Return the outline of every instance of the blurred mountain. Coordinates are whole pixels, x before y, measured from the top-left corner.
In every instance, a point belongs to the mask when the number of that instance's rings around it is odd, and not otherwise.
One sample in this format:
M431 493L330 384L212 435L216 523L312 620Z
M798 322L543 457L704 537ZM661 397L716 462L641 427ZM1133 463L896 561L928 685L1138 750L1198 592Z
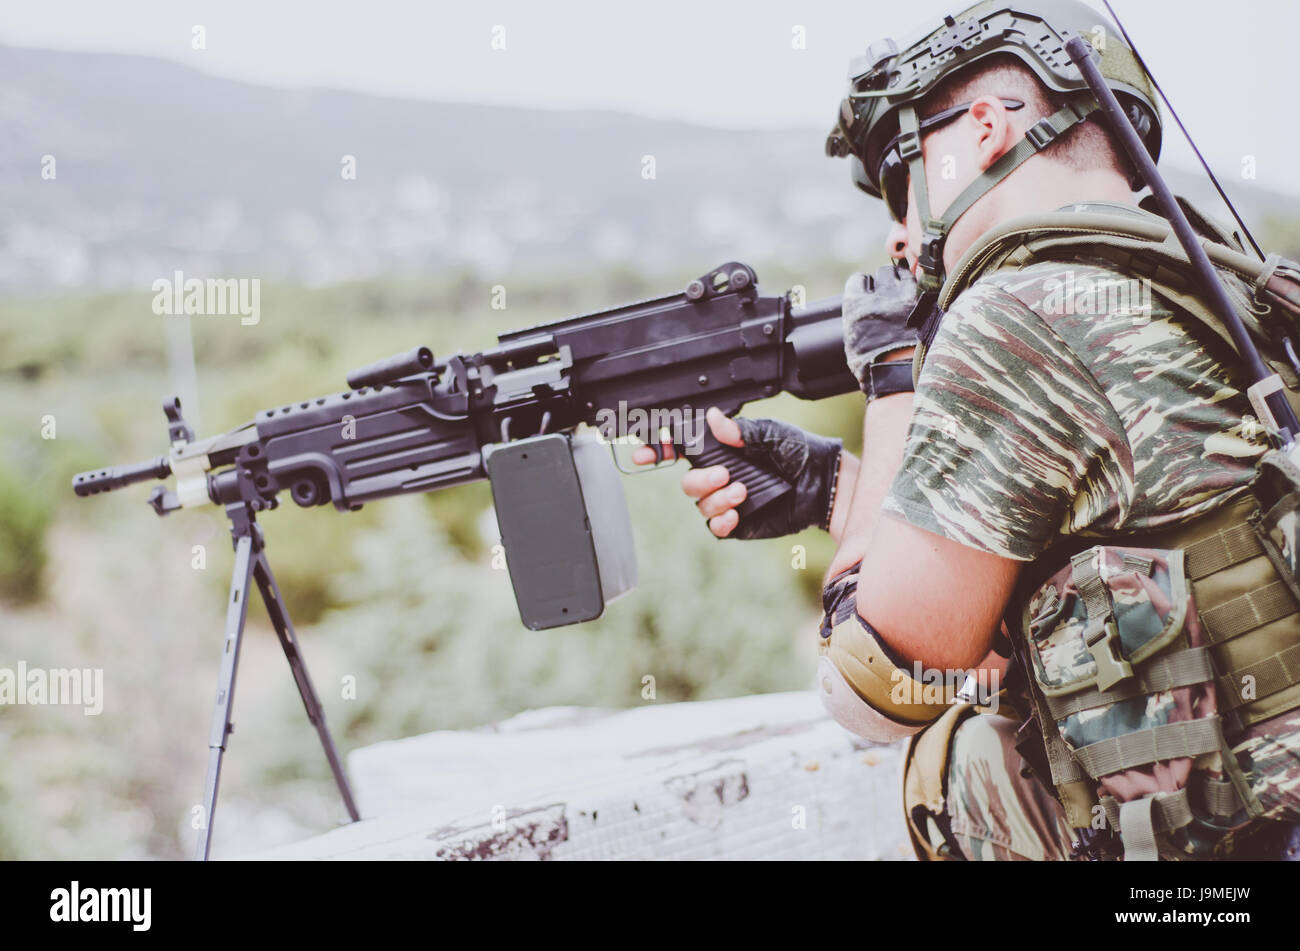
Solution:
M554 111L397 99L325 89L281 90L218 78L175 63L138 56L0 48L0 194L0 289L16 292L63 287L142 287L179 269L189 276L245 276L319 284L378 275L412 275L461 266L486 277L624 262L650 274L690 265L706 269L724 260L779 261L792 268L830 257L854 266L879 257L884 228L882 209L853 192L845 163L822 156L823 129L731 131L602 111ZM1300 217L1300 200L1240 187L1244 212ZM1174 186L1212 208L1199 178L1170 173Z

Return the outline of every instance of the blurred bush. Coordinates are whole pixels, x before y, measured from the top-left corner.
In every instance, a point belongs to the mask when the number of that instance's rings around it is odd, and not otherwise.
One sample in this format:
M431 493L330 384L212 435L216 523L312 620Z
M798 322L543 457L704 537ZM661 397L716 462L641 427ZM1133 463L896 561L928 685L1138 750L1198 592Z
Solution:
M338 578L338 595L346 605L327 614L312 635L329 643L328 654L357 678L357 702L341 704L348 744L490 722L532 707L575 704L620 707L642 703L702 699L805 687L812 672L814 612L794 577L818 572L793 550L797 539L747 544L715 541L677 490L676 477L659 474L639 477L628 488L640 568L638 589L607 607L604 617L589 623L542 632L527 631L520 623L506 570L493 568L490 544L478 558L467 558L430 508L415 499L390 499L377 525L361 530L353 541L356 568Z
M0 463L0 597L18 604L28 604L40 600L44 594L44 574L47 560L46 533L54 515L54 505L44 485L22 476L7 465Z

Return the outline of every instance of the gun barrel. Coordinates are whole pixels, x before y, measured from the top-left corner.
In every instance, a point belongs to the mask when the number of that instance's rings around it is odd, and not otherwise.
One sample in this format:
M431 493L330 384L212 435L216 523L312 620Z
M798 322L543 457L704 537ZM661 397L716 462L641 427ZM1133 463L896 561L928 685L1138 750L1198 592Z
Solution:
M841 317L842 309L842 297L836 296L812 302L803 307L792 308L791 314L797 324Z
M818 399L854 391L858 383L848 369L844 349L841 309L841 298L836 297L813 302L806 307L791 310L792 329L786 339L793 356L793 374L788 369L783 387L796 396L803 399Z
M138 482L165 478L171 474L171 466L170 457L163 455L150 460L98 470L80 473L73 477L73 487L77 496L84 497L115 490Z

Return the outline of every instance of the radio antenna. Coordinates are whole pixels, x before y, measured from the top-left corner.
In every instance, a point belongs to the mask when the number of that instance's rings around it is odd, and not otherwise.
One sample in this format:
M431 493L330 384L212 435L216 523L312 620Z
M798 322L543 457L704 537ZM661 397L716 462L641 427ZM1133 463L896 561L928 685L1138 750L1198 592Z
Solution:
M1108 0L1102 0L1106 8L1138 62L1147 75L1210 179L1222 200L1231 213L1260 260L1265 260L1265 256L1252 234L1223 188L1155 77L1134 44L1117 14Z

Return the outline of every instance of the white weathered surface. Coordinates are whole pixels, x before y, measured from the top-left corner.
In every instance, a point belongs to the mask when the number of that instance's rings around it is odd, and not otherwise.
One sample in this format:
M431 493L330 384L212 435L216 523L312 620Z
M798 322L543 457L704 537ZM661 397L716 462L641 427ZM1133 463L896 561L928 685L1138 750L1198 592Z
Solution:
M527 712L491 727L459 732L438 732L359 749L349 756L349 771L365 820L314 838L252 857L275 859L910 859L901 806L901 746L874 746L849 735L829 719L811 691L692 703L656 704L625 711L559 707Z

